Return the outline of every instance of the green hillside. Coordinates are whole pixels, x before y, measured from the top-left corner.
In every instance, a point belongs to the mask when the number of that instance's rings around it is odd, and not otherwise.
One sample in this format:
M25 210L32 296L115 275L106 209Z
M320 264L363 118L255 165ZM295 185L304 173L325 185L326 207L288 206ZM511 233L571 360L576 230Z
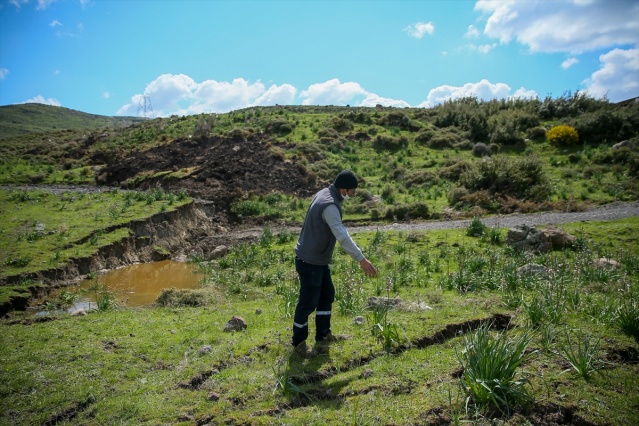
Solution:
M639 193L639 103L613 104L577 93L556 98L479 101L475 98L457 99L429 109L420 108L305 106L252 107L227 113L160 118L135 123L127 127L89 131L82 129L57 130L0 139L0 184L94 184L141 190L159 187L176 192L184 189L190 196L215 201L218 212L227 214L233 220L302 220L307 199L317 189L329 183L340 170L350 168L362 179L358 195L346 212L354 220L400 220L444 217L451 209L469 216L498 213L577 209L589 203L636 200ZM66 112L64 122L70 124L72 113ZM21 113L23 123L30 113Z
M25 134L40 133L56 130L76 129L121 128L143 120L136 117L112 117L90 114L66 108L34 103L0 106L0 139L8 138Z

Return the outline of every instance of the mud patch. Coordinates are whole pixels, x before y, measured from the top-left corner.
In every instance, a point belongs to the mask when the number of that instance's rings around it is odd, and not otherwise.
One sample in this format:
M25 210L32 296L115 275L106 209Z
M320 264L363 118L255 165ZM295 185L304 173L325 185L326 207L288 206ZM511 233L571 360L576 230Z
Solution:
M635 364L639 363L639 349L632 346L624 348L616 348L611 350L607 355L606 360L613 363L626 364Z

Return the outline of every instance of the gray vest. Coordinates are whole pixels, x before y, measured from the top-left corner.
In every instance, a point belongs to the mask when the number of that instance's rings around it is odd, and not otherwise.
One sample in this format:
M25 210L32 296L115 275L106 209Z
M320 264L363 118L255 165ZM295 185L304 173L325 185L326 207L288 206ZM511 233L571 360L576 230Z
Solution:
M331 262L334 249L336 243L336 239L331 230L322 217L323 212L326 207L332 204L336 204L342 216L341 203L341 197L336 187L332 184L328 187L318 192L314 197L307 212L306 217L295 248L295 252L298 257L305 262L316 265L327 265Z

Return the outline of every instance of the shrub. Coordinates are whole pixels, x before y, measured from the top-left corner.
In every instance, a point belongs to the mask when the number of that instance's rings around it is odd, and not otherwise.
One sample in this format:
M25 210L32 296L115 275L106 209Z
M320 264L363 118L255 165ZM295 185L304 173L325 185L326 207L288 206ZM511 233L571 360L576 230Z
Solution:
M639 297L630 297L624 299L617 309L615 314L614 323L617 326L627 335L632 337L639 342Z
M161 293L156 300L156 304L160 306L169 307L187 306L194 307L206 306L208 301L206 296L202 290L178 289L171 288L167 289L163 289Z
M473 217L472 221L469 224L466 229L466 236L477 237L484 235L487 232L488 228L481 220L481 219L477 217Z
M551 188L548 179L544 173L541 161L535 157L529 157L510 159L504 156L494 156L477 162L460 176L459 183L471 192L484 190L496 196L511 196L523 199L531 199L535 201L544 201L551 193Z
M396 127L402 129L402 130L415 131L419 129L419 126L413 124L409 117L405 113L401 111L393 111L383 117L379 120L379 124L386 127Z
M460 161L439 169L438 174L440 178L455 182L459 180L461 175L467 170L472 167L470 162L466 161Z
M284 119L275 119L269 123L266 127L265 132L269 134L284 135L289 134L293 129L294 125L286 120Z
M421 144L428 144L433 137L435 136L436 132L434 129L430 128L424 128L417 134L415 138L415 142Z
M245 129L241 129L237 128L239 129L234 129L229 132L228 135L229 138L234 141L239 142L243 141L247 139L251 136L251 132Z
M472 154L477 157L491 156L491 150L489 146L481 142L477 142L473 147L472 150Z
M353 129L353 123L341 117L334 117L331 121L331 127L337 131L340 132L344 132L349 131Z
M527 129L526 134L529 139L536 141L540 141L545 140L546 136L546 132L545 128L538 126Z
M202 139L208 136L212 129L214 124L213 116L209 116L208 119L202 116L198 119L197 123L193 132L193 138L197 140Z
M339 134L335 129L331 128L322 128L317 131L317 136L320 138L326 137L331 138L337 139L339 136Z
M421 218L429 218L429 210L427 204L418 202L416 203L408 204L404 204L396 206L390 207L386 210L385 217L390 220L394 219L401 220L405 220Z
M506 408L509 413L512 407L518 405L524 405L532 401L532 396L525 386L530 384L526 378L518 377L517 371L520 365L528 359L534 352L526 354L526 350L531 339L530 333L526 333L515 339L511 339L504 333L500 334L495 337L491 336L489 326L485 324L475 332L464 337L464 350L457 355L463 370L461 380L463 387L476 404L483 406L492 405L500 409Z
M411 173L407 178L406 181L406 186L409 187L416 185L433 184L437 183L438 179L437 175L433 172L428 170L422 170Z
M374 141L373 146L378 149L382 149L395 150L407 146L408 142L407 138L403 136L399 137L395 137L384 135L378 135Z
M576 145L579 141L579 135L576 129L570 126L562 124L554 127L550 129L547 133L547 137L548 141L554 144L559 145Z
M523 142L524 140L520 133L514 126L510 125L499 125L492 132L490 141L495 144L502 145L515 145Z

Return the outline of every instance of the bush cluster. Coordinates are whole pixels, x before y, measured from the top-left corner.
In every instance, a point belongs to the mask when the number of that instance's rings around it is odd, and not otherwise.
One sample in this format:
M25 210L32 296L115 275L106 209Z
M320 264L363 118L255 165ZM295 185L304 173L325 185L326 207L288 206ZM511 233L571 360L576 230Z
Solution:
M468 194L485 191L492 200L502 197L512 197L520 199L526 199L539 202L547 199L552 192L548 179L543 170L541 161L534 157L528 157L512 159L500 155L476 161L470 168L460 175L460 184L467 192L462 189L449 193L449 201L453 204L457 204L464 199L468 200ZM488 200L481 203L483 208L492 208L492 203Z
M579 141L579 135L576 129L570 126L562 124L554 127L549 130L546 134L548 141L554 144L559 145L576 145Z

